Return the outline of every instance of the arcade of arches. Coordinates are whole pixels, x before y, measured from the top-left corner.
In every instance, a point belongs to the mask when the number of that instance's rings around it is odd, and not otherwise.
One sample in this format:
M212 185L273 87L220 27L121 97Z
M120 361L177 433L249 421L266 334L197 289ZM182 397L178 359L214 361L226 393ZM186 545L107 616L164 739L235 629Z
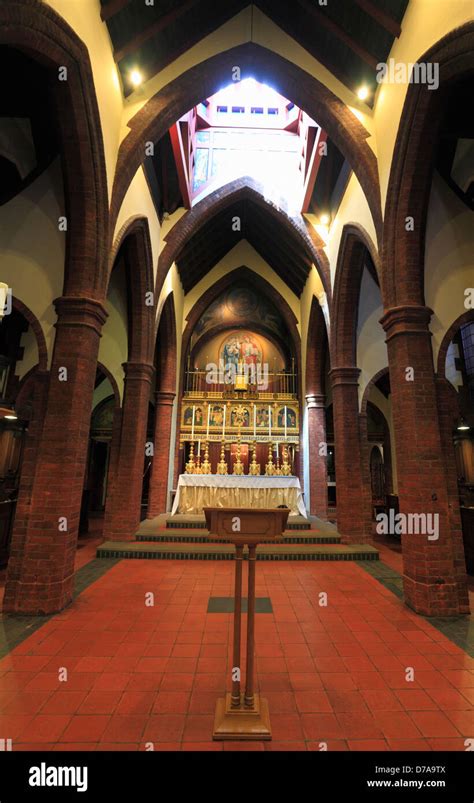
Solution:
M375 4L344 0L344 22L332 9L302 2L249 2L145 4L136 0L3 0L0 6L0 64L11 79L3 86L0 121L0 544L0 721L22 685L15 685L16 651L36 675L47 673L49 664L32 660L42 639L57 636L57 659L68 638L59 613L74 627L75 617L99 616L97 639L119 619L133 632L145 591L155 588L163 610L153 623L158 634L162 620L203 634L203 650L113 652L95 671L101 677L125 659L116 711L81 709L89 689L71 710L71 723L44 741L81 743L83 734L69 738L85 711L113 718L167 714L170 693L183 693L182 721L209 717L200 685L212 652L206 651L207 603L191 604L193 587L231 589L228 564L198 535L207 483L226 505L222 477L243 472L237 503L258 482L270 491L275 474L295 517L276 564L266 555L261 582L273 605L274 652L257 653L257 672L262 690L273 672L287 677L289 706L274 713L298 721L296 742L301 749L323 736L304 719L323 710L335 714L340 744L430 749L451 740L454 749L473 733L474 642L470 621L474 583L474 128L469 112L474 66L474 23L470 3L396 0ZM148 660L164 678L154 710L126 708L131 679ZM439 69L439 84L376 80L377 62L401 64L426 63ZM420 710L390 680L403 649L427 676L418 682ZM367 737L344 729L351 694L361 718L374 724ZM394 707L377 706L368 675L386 671L380 686ZM337 600L326 622L314 599L328 585ZM48 617L33 637L20 629L23 615ZM57 689L50 686L34 715L64 713L50 702ZM116 607L103 616L99 601L120 584ZM88 565L96 581L77 596L74 585ZM288 649L290 621L306 646L299 652ZM332 624L359 650L339 650ZM325 690L328 708L312 708L315 688ZM17 734L24 743L36 743L34 718L29 731ZM96 742L116 743L105 722ZM398 731L380 712L397 711ZM173 686L173 673L185 672L187 685ZM367 629L384 649L371 652ZM288 742L282 722L277 743ZM431 688L428 669L440 679ZM202 484L185 486L193 474ZM141 734L124 740L140 745Z

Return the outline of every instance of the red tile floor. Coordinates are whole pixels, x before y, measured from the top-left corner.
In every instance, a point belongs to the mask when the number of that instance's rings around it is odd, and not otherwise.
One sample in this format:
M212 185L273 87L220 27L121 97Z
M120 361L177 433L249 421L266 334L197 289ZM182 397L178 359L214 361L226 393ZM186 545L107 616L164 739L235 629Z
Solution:
M230 684L232 615L206 613L209 596L232 596L233 564L226 562L123 560L79 596L72 606L38 630L0 662L0 735L13 740L13 749L77 750L145 750L152 743L155 750L321 750L324 742L329 750L465 750L465 739L474 737L474 660L423 619L408 610L396 597L355 563L257 563L257 596L270 596L274 614L257 614L257 685L270 704L273 742L213 742L211 737L216 700ZM328 593L328 607L318 606L320 591ZM146 593L155 593L155 607L145 606ZM406 667L414 668L414 682L405 680ZM60 668L67 669L67 680L58 680Z

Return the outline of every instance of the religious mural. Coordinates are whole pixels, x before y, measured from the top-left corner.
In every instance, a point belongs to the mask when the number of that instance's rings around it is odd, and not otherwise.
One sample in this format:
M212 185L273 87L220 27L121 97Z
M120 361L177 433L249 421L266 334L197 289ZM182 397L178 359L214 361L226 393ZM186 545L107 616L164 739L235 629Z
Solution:
M276 307L261 294L257 293L253 288L242 284L236 284L227 290L212 303L202 315L194 330L191 345L192 349L199 338L213 328L224 323L232 320L236 322L240 319L244 325L259 321L261 325L273 332L280 337L285 336L286 326Z
M295 428L297 425L297 418L296 411L290 407L286 407L286 424L287 428ZM285 408L280 408L278 412L277 425L280 428L284 428L285 424Z
M184 409L183 418L183 424L186 426L192 426L193 420L193 406L189 406ZM194 423L195 427L201 427L203 424L203 411L201 406L195 406L195 414Z
M263 351L259 339L251 332L242 331L228 335L222 344L219 355L219 359L223 362L224 366L228 366L232 365L237 369L239 365L253 365L255 367L263 362Z
M243 419L241 423L241 427L246 428L244 427L249 427L250 423L250 411L246 406L243 412ZM231 426L239 426L239 416L236 408L233 408L231 412Z

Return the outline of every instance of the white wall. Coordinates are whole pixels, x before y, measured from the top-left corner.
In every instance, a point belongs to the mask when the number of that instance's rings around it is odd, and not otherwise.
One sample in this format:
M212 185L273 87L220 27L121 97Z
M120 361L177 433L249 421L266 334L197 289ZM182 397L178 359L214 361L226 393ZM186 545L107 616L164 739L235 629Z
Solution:
M39 320L45 336L50 360L54 343L56 314L52 300L62 295L64 276L65 248L67 233L58 231L58 218L65 214L60 162L59 158L19 195L0 207L0 281L6 282L12 290L13 295L25 304Z
M432 340L434 363L436 367L439 348L446 331L459 316L466 312L464 290L474 285L474 214L458 197L438 174L434 174L428 211L425 252L425 302L434 312L430 326L433 335Z

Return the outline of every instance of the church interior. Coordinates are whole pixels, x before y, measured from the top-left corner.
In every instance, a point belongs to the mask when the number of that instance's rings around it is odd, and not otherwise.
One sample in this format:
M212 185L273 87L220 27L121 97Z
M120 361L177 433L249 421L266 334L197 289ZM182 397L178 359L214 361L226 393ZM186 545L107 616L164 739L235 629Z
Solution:
M474 69L474 16L472 2L439 0L254 0L2 0L0 4L0 63L5 80L0 104L0 744L11 751L467 751L474 735L474 125L471 113ZM281 528L255 544L209 525L211 508L221 523L229 510ZM240 707L253 717L254 693L268 730L244 732ZM216 703L229 697L229 731L218 730Z

